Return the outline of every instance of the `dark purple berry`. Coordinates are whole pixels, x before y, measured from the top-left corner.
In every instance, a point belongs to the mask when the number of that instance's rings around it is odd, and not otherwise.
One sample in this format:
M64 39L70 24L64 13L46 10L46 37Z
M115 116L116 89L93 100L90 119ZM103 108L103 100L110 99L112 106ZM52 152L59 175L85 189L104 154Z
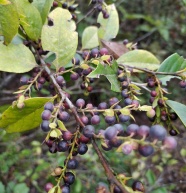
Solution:
M58 147L57 147L59 152L66 152L68 150L69 146L68 142L63 140L62 140L58 142Z
M124 39L123 42L124 45L127 45L129 43L128 39Z
M126 131L128 135L133 135L131 134L135 135L137 132L139 128L140 127L136 124L131 124L127 127Z
M82 122L86 125L89 123L89 120L87 116L83 116L80 118Z
M72 73L70 76L71 80L78 80L79 76L79 74L77 73Z
M61 86L63 85L64 81L64 80L63 76L57 76L56 79L57 83Z
M79 140L81 143L85 143L86 144L90 142L90 139L86 137L83 135L81 135L79 139Z
M124 99L125 97L125 99L129 97L128 91L129 90L125 89L123 90L122 90L121 94Z
M74 12L76 9L77 8L73 6L69 6L68 9L70 12Z
M97 0L92 0L91 3L92 4L96 4Z
M105 151L110 151L112 148L113 147L109 144L107 144L107 147L103 145L101 145L102 149Z
M51 128L49 126L50 122L46 120L42 121L42 122L40 126L42 130L42 131L47 132L49 132Z
M115 97L113 97L109 99L109 105L111 106L119 102L119 99Z
M78 166L78 161L75 159L73 158L69 160L67 164L67 169L76 169ZM65 159L65 161L66 161L66 160Z
M150 93L152 97L156 97L157 96L157 92L154 90L152 91L150 92L152 93Z
M42 120L49 120L51 117L51 111L47 110L45 110L43 111L41 116Z
M132 105L135 107L133 108L138 108L139 106L139 101L135 100L132 100L131 106Z
M124 101L125 105L127 105L127 106L132 104L132 99L128 98L127 97Z
M63 122L68 122L69 121L70 117L69 113L65 111L60 112L62 111L60 111L58 115L59 120L61 120Z
M101 56L106 55L110 54L109 53L107 48L101 48L100 51L99 51Z
M54 25L53 21L49 18L48 19L48 26L53 26Z
M48 182L45 186L45 191L48 192L49 192L49 190L53 188L54 185L53 184L49 182L49 184Z
M104 19L108 19L109 18L109 14L107 12L103 14L103 17Z
M102 5L98 5L97 8L98 12L101 12L102 10Z
M51 102L47 102L44 106L45 111L46 110L50 110L49 111L53 112L54 108L54 106Z
M140 145L139 144L138 151L142 156L147 157L153 154L154 152L154 148L150 145Z
M88 146L84 143L82 143L78 146L78 150L77 150L80 155L84 155L88 150Z
M75 175L71 172L66 172L64 178L63 176L64 183L69 184L70 185L74 183L75 179Z
M110 125L114 124L116 121L116 120L115 116L105 116L105 122L109 124Z
M65 141L68 141L72 139L73 135L70 131L64 131L62 137Z
M113 125L117 130L118 135L123 135L124 133L124 129L122 125L120 124L116 124L114 125Z
M153 125L152 127L151 125L150 132L150 137L153 139L162 140L166 137L167 133L165 128L163 126L159 125Z
M184 80L180 81L180 83L179 84L181 88L185 88L186 86L186 81L185 80L183 81Z
M114 186L114 190L113 193L122 193L122 192L118 186Z
M132 189L135 191L138 191L144 193L145 191L145 189L143 185L140 181L134 181L132 185Z
M165 137L165 139L163 140L163 144L165 148L170 149L171 149L171 150L176 148L177 146L177 142L175 138L171 136L169 136Z
M159 99L158 102L159 107L164 107L164 100L163 99Z
M108 107L107 103L105 102L103 102L98 105L98 109L107 109Z
M122 89L127 89L129 85L128 81L123 81L122 84Z
M100 117L98 115L94 115L91 119L91 123L92 125L96 125L100 123Z
M25 85L28 84L29 79L30 78L26 76L22 76L20 80L21 85Z
M122 123L126 122L130 120L130 116L121 114L120 113L119 118L120 122Z
M137 130L137 134L142 137L147 137L148 136L150 131L150 127L149 127L145 125L143 125L139 126L139 129Z
M107 128L105 131L104 135L106 139L110 140L114 138L117 134L118 132L116 127L112 126L108 127Z
M62 185L61 189L62 193L70 193L70 186L66 184L65 184L63 185Z
M179 117L178 116L177 114L173 112L172 114L171 112L169 116L171 120L175 120Z
M93 48L95 49L92 49L90 54L92 58L97 58L99 55L99 50L97 48Z
M68 8L68 4L65 2L63 3L62 4L62 8L67 9Z
M117 147L116 148L120 146L121 145L123 141L119 139L116 138L118 137L115 137L110 140L109 141L109 145L113 147Z
M85 100L80 98L80 100L79 98L76 102L76 106L80 108L82 108L85 104Z
M80 61L77 57L72 59L72 63L75 65L79 65L80 63Z
M83 51L82 56L84 60L89 60L90 58L90 52L88 51Z
M126 144L122 145L122 152L127 155L128 155L133 151L133 147L132 143L124 143Z
M172 129L169 131L169 134L172 136L176 136L178 133L176 130Z
M84 136L88 138L92 138L95 132L95 128L91 125L88 125L83 128L83 132Z
M147 84L148 87L153 88L155 86L155 82L153 80L149 80Z

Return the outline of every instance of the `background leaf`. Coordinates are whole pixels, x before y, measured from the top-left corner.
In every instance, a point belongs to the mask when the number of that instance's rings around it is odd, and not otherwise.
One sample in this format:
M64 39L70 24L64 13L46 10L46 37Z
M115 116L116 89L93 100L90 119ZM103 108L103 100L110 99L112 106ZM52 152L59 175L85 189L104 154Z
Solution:
M176 72L181 70L185 68L186 68L186 61L183 57L176 53L173 54L164 60L161 64L158 70L158 72ZM164 77L167 75L159 75L159 77Z
M118 64L123 64L136 67L145 68L152 70L157 70L155 69L159 68L159 61L152 53L145 50L132 50L134 51L130 51L124 54L120 57L117 60Z
M0 191L1 193L5 193L5 187L1 181L0 183Z
M7 46L0 44L0 71L12 72L19 73L27 72L31 70L37 65L34 57L32 53L27 47L22 44L17 45L11 44L10 44Z
M5 5L10 4L12 3L8 0L0 0L0 5Z
M105 8L109 14L109 18L108 19L104 19L102 13L100 13L98 17L97 22L98 23L101 25L99 29L98 30L98 36L100 39L109 40L115 38L118 33L119 29L119 20L118 13L114 4L110 5L105 7L107 8Z
M56 58L53 63L56 67L57 69L61 67L66 65L73 57L75 54L77 47L78 41L78 37L77 32L75 32L76 27L75 23L71 19L72 17L69 11L61 8L57 8L49 14L49 18L53 21L54 25L52 26L44 25L42 32L42 36L41 36L43 48L44 50L48 50L53 52L56 54Z
M42 120L41 119L41 114L44 108L44 104L52 99L50 98L42 98L36 97L34 98L27 99L24 101L25 107L21 109L20 110L19 108L10 106L2 115L0 121L0 128L1 128L5 129L8 133L19 132L21 132L33 129L38 127L40 124Z
M156 177L153 171L149 169L148 169L145 175L146 175L149 185L153 185L156 181Z
M28 193L29 191L29 189L25 183L18 183L20 184L16 184L14 188L14 193Z
M38 40L41 34L42 24L42 20L39 12L35 6L28 2L28 0L15 0L16 2L18 13L19 13L20 23L23 27L26 33L29 37L30 39L34 40Z
M0 5L0 22L2 34L3 35L5 39L5 43L8 44L12 41L13 37L17 34L19 25L19 19L18 14L16 8L16 7L13 2L12 4L4 5Z
M173 109L180 119L185 126L186 126L186 115L185 117L186 110L186 106L178 102L173 101L171 100L167 100L166 103L169 107Z
M37 8L40 13L42 20L43 24L45 23L46 19L51 7L54 0L41 0L43 1L39 0L33 0L32 4Z
M115 61L111 66L107 65L104 66L103 64L98 64L97 68L88 75L88 77L93 78L97 78L101 75L103 75L107 78L111 85L111 90L112 90L116 92L120 92L120 87L119 83L117 79L117 64Z
M97 47L99 45L98 34L98 28L94 26L90 26L84 29L86 30L83 31L82 38L82 49L89 49Z

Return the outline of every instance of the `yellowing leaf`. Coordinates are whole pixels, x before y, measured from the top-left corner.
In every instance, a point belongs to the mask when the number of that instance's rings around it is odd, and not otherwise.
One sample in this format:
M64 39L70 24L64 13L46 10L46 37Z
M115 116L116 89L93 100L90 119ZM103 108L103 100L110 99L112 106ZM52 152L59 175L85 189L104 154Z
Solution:
M44 108L44 104L52 99L50 98L43 98L35 97L37 98L33 98L27 99L24 101L25 107L21 109L17 108L16 106L14 107L10 106L6 111L4 111L0 119L0 128L1 128L5 129L8 133L19 132L21 132L33 129L38 127L40 124L42 120L41 119L41 114Z
M97 30L98 32L98 28L95 26L90 26L84 29L86 30L83 31L82 38L82 49L89 49L97 47L99 44Z
M72 17L70 12L68 10L60 8L57 8L51 12L48 16L53 23L53 25L49 26L46 24L43 26L41 38L42 42L42 45L44 50L48 50L55 53L56 54L56 58L53 63L56 68L59 69L59 68L68 64L75 54L77 48L78 40L78 35L76 31L75 33L76 26L73 20L71 20Z
M119 19L118 14L116 8L114 4L108 6L106 6L106 9L109 15L109 17L108 19L104 19L102 13L100 13L98 17L97 22L98 23L101 25L99 29L98 30L98 37L101 39L105 40L109 40L115 38L118 33L119 29Z
M0 5L6 5L11 4L11 2L7 0L0 0Z
M39 12L36 7L32 5L32 4L27 1L29 0L15 0L17 6L18 14L19 12L20 23L23 27L26 33L29 37L30 39L34 40L38 40L41 34L42 24L42 20Z
M122 64L132 66L130 67L135 67L146 68L151 70L155 70L159 68L159 61L152 53L145 50L132 50L134 51L130 51L124 54L117 59L118 64Z
M36 66L37 66L34 56L30 50L25 46L22 44L17 45L13 44L10 44L7 46L0 44L0 71L10 72L19 73L27 72L31 70Z
M10 4L2 4L10 1L3 0L3 1L1 0L2 3L0 3L0 30L2 35L4 36L5 40L5 44L9 44L12 40L15 35L17 34L19 25L19 19L15 4L14 3Z
M65 126L62 121L58 120L57 121L58 125L61 130L63 131L67 131L66 127Z

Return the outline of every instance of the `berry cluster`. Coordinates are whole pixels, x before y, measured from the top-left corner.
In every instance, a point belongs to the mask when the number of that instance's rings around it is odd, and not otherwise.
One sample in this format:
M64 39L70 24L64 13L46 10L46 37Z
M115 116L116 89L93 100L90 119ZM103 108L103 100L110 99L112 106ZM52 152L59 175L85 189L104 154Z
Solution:
M109 18L109 14L105 8L104 4L104 0L91 0L91 4L95 5L96 4L98 5L94 8L96 8L98 12L102 12L103 16L104 20L105 19Z

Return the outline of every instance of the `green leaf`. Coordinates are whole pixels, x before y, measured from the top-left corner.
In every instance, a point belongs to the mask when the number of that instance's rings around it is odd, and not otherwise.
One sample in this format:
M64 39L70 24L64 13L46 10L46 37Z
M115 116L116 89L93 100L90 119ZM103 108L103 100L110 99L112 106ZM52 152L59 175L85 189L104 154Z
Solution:
M11 44L10 44L7 46L0 44L0 71L12 72L16 73L20 73L27 72L31 70L36 66L37 66L35 59L32 53L27 47L22 44L17 45Z
M152 185L156 182L156 177L153 171L149 169L148 169L145 175L146 175L147 179L149 184Z
M72 18L71 14L68 10L60 8L57 8L49 14L49 18L53 21L53 26L44 25L42 30L42 34L41 38L43 47L44 50L48 50L53 52L56 54L56 58L53 63L58 70L61 67L66 65L72 59L75 54L77 48L78 40L78 36L77 32L75 32L76 27L75 23L70 19Z
M116 92L120 92L120 87L119 83L117 79L117 66L118 66L116 62L114 62L111 66L107 65L104 65L99 63L95 70L91 72L88 76L88 77L93 78L97 78L101 75L103 75L107 78L111 85L111 90L115 91Z
M1 193L5 193L5 187L1 181L0 183L0 191Z
M46 19L51 7L54 0L41 0L43 1L39 0L33 0L32 4L37 8L40 13L42 20L43 24L45 23Z
M130 51L124 54L120 57L117 60L118 64L122 64L132 66L130 67L135 67L146 68L151 70L155 70L159 68L159 61L152 53L145 50L132 50L134 51Z
M18 183L20 184L16 184L14 188L14 192L12 193L28 193L29 191L29 189L25 183Z
M41 119L41 114L44 108L44 104L49 101L51 101L51 98L43 98L35 97L37 98L33 98L27 99L24 101L25 107L21 109L19 109L16 107L13 108L11 105L1 116L0 123L0 128L1 128L5 129L8 133L19 132L21 132L33 129L39 126L42 120Z
M114 4L108 6L106 6L106 9L109 14L109 18L108 19L104 19L102 13L100 13L98 17L97 22L98 23L101 25L99 29L98 30L98 36L100 39L109 40L115 38L118 33L119 29L119 20L118 13Z
M39 12L35 6L28 2L28 0L15 0L16 2L17 8L19 15L20 23L24 29L29 38L33 40L38 40L41 34L42 24L42 20Z
M62 121L58 120L57 121L58 125L61 130L64 131L68 131Z
M10 4L6 5L0 5L0 22L2 35L4 36L5 40L5 44L9 44L12 40L15 35L17 34L19 25L19 19L15 4L13 3Z
M173 109L174 112L175 110L175 112L178 116L184 125L185 127L186 125L186 118L185 114L186 110L186 106L178 102L173 101L171 100L167 100L166 103L169 107Z
M97 47L99 45L98 34L98 28L94 26L90 26L84 29L86 30L83 31L82 38L82 49L89 49Z
M167 193L167 192L166 188L157 188L157 189L152 191L151 193Z
M181 56L176 53L173 54L164 60L161 64L158 70L158 72L176 72L181 70L185 68L186 68L186 60ZM162 74L161 77L163 77ZM166 76L165 74L164 76Z
M11 4L11 2L7 0L0 0L0 5L6 5Z

